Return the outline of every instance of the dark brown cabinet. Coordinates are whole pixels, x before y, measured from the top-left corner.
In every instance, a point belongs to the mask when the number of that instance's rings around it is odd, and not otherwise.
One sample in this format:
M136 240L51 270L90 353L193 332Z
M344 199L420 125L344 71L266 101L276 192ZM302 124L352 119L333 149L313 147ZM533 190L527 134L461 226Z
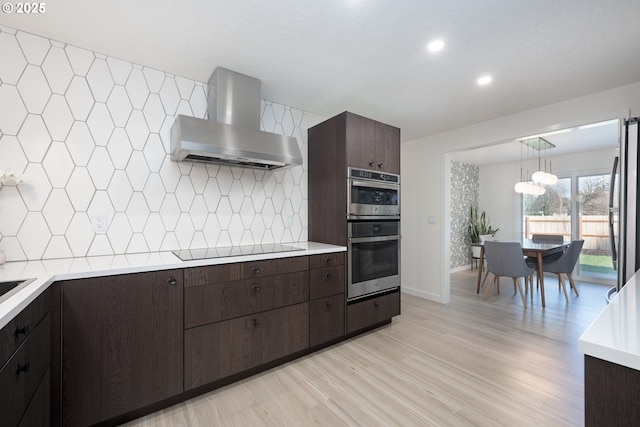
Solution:
M341 337L345 335L345 299L344 294L339 294L321 298L310 302L310 346L313 347L320 345Z
M400 132L398 128L351 113L345 112L345 130L346 166L400 174Z
M51 403L50 394L50 369L48 369L45 374L27 408L18 427L32 427L36 426L41 427L46 427L50 425L50 407Z
M185 271L185 344L184 348L185 376L185 389L202 386L306 349L309 345L309 257L303 256L216 266L190 268Z
M313 241L346 246L347 232L347 168L351 167L400 174L400 129L348 112L344 112L309 129L308 133L309 141L308 147L309 157L309 239Z
M378 169L396 174L400 174L400 129L389 125L378 122L376 122L376 158Z
M345 258L345 252L323 255L316 255L311 257L310 281L310 298L313 299L345 292L345 268L344 264Z
M636 426L640 417L640 371L590 356L585 355L584 364L585 384L585 427L608 426Z
M68 426L82 426L94 424L146 406L181 393L183 388L183 270L162 271L73 280L62 282L62 381L63 425Z
M51 320L49 313L50 293L46 291L0 331L1 350L0 373L0 414L2 414L2 425L11 426L48 426L50 414L49 383Z
M310 346L313 347L343 336L345 332L345 268L344 264L345 258L344 253L335 253L331 254L315 255L310 257L310 269L309 274L310 280Z
M98 424L115 425L288 361L345 337L345 253L339 252L320 255L304 256L71 280L56 282L47 290L50 302L38 300L0 331L0 339L14 338L16 328L21 331L23 323L40 324L36 330L29 326L30 336L26 341L21 332L17 334L19 342L0 348L0 356L13 362L14 355L28 350L34 345L51 350L37 352L43 357L30 363L40 382L30 381L24 392L16 393L24 402L16 422L22 419L23 426L40 425L45 418L54 425L79 426ZM0 400L0 405L15 405L15 400L9 398ZM15 375L15 369L2 378L2 384ZM44 372L40 366L49 366L49 355L53 368Z
M185 328L189 328L301 302L309 301L308 270L309 265L307 256L273 260L269 262L263 261L186 269L185 275Z
M331 244L347 246L348 225L347 216L347 168L351 167L400 174L400 129L348 112L344 112L309 129L309 202L309 220L308 235L310 240ZM389 321L394 316L400 313L400 296L399 291L394 294L377 297L371 300L349 303L346 308L346 333L350 334ZM314 284L324 272L311 270L310 274L311 286L311 313L321 313L322 303L313 301L318 298ZM323 296L331 296L333 291L322 287ZM324 306L326 311L333 306L331 302L326 301ZM311 336L312 344L317 331L312 330ZM349 274L347 261L343 271ZM320 267L311 265L312 269Z
M308 348L309 344L308 325L308 303L303 303L253 314L246 316L185 330L185 388L188 389L210 383L215 381Z
M400 314L400 292L397 291L393 293L353 303L347 306L347 333L355 332L388 321L393 317Z

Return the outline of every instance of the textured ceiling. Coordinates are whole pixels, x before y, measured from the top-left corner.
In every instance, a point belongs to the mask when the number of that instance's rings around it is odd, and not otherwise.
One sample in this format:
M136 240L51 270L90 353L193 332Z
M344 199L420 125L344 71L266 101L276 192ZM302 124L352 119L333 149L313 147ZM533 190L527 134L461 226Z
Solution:
M56 0L46 3L46 13L36 15L0 13L0 24L204 82L218 65L261 79L262 97L327 117L348 110L400 127L404 141L630 83L640 80L640 56L637 43L640 38L640 2L636 0L492 0L480 1L458 0L435 1L415 0L393 1L371 0L281 0L273 3L262 0L225 1L215 0L112 0L108 1ZM424 46L435 37L445 39L445 49L437 54L427 54ZM494 83L485 87L476 86L478 76L491 73Z

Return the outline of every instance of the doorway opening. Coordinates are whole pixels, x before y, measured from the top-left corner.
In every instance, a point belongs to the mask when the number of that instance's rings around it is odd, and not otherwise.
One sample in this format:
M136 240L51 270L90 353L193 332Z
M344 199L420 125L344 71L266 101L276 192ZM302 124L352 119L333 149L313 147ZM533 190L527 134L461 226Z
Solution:
M524 216L535 216L547 222L546 227L551 227L551 220L558 221L552 227L558 227L567 241L585 238L585 249L574 276L582 275L584 280L606 283L616 281L605 242L608 233L590 229L600 227L601 206L593 203L607 191L612 159L619 154L619 120L615 119L501 142L480 147L447 153L451 170L449 202L450 224L449 270L455 271L470 267L471 255L465 259L460 252L460 245L452 243L467 239L468 207L458 206L460 200L475 200L480 211L486 211L494 226L501 228L496 239L503 240L519 239L527 232L531 234L534 218L527 225ZM523 200L523 196L514 191L514 185L534 172L540 160L523 164L521 139L543 137L554 144L553 152L549 153L548 160L553 162L553 171L559 178L554 190L547 194L545 203ZM453 176L453 172L469 169L468 179ZM469 168L461 167L460 164L474 166ZM477 174L478 179L473 179L472 174ZM458 189L466 194L457 194Z

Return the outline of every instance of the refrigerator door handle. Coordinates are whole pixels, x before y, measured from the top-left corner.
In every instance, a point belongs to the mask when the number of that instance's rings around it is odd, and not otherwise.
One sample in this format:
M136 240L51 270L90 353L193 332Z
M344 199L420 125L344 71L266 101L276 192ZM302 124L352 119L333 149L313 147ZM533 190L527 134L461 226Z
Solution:
M614 270L617 270L618 264L618 260L616 246L614 230L614 214L613 210L609 210L609 230L610 240L611 252L612 262Z
M616 177L618 166L619 159L617 155L614 159L610 180L609 201L609 232L612 262L614 270L618 270L618 260L615 237L614 219L615 209L614 205Z

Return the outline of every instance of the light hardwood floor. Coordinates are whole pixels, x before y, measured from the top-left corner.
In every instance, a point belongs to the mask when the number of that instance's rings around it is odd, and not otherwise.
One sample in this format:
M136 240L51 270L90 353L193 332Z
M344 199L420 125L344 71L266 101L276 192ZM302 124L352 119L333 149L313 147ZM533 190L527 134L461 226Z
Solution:
M541 308L538 290L528 297L528 306L525 310L518 294L514 294L510 279L502 279L500 295L493 290L486 300L475 293L475 270L455 273L451 275L451 304L444 305L402 294L402 314L387 326L253 377L132 422L128 426L442 426L580 426L584 424L583 382L583 357L577 346L578 337L604 307L606 286L577 282L580 296L571 295L568 305L553 276L546 278L546 309Z

